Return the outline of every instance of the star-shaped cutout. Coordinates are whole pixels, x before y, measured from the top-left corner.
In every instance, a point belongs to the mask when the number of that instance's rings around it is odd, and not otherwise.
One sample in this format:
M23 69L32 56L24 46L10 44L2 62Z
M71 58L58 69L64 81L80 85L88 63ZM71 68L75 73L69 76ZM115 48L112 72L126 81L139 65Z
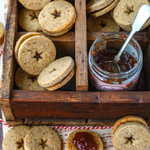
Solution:
M126 141L127 139L126 144L130 142L132 144L134 139L131 135L130 137L128 137L127 136Z
M16 148L21 149L19 148L24 147L24 143L23 139L20 139L22 140L15 143L19 146Z
M32 76L32 75L29 77L27 78L30 79L34 82L36 80L37 80L36 76Z
M127 4L127 10L125 10L125 14L126 12L129 16L130 14L131 13L133 12L133 8L134 6L129 7Z
M37 62L40 58L41 59L43 58L40 56L42 53L43 52L40 53L36 52L36 55L32 58L36 58Z
M41 143L38 144L41 145L43 149L46 147L48 147L48 145L46 145L47 140L45 140L41 139Z
M53 15L55 19L61 16L60 14L62 13L58 12L55 8L55 11L50 15Z

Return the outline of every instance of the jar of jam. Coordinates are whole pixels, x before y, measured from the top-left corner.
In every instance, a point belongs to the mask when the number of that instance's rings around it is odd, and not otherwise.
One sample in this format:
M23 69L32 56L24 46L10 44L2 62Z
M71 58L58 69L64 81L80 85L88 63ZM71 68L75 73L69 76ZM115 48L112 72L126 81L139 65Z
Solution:
M137 41L133 38L132 38L127 46L124 51L119 62L118 63L121 70L122 71L118 73L114 72L111 72L111 69L105 68L103 67L103 63L108 60L109 62L110 58L112 61L114 57L118 52L127 38L127 34L113 33L104 33L94 41L90 48L88 58L89 74L90 82L92 86L95 90L107 91L116 90L134 90L136 86L142 67L143 63L143 56L141 48Z

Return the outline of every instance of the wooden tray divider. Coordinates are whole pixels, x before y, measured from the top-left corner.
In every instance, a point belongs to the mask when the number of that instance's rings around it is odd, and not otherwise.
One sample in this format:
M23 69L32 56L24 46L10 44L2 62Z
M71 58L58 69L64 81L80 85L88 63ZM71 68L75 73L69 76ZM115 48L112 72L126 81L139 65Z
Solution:
M77 16L75 26L75 53L76 71L76 91L87 91L88 89L88 75L87 58L87 34L86 17L86 0L75 0L75 4L76 12Z
M7 18L7 23L5 29L5 39L6 39L4 43L3 63L2 80L2 98L0 102L1 104L2 109L4 113L6 120L13 120L15 119L14 116L11 105L10 100L10 92L13 88L13 78L14 74L13 69L13 50L15 42L15 37L17 25L17 0L13 0L9 1L9 2Z

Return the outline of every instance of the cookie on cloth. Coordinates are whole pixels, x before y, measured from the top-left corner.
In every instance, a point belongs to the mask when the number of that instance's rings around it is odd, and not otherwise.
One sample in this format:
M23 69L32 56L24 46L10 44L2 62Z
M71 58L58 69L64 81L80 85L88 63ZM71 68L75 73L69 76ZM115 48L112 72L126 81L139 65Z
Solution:
M105 14L111 10L118 4L119 0L114 0L111 4L104 8L98 11L94 12L90 14L92 17L97 17L101 16Z
M98 135L92 131L84 129L80 129L76 130L70 133L67 139L67 144L66 142L67 148L69 150L85 149L92 149L103 150L103 143L99 135Z
M20 90L26 90L41 91L45 91L45 89L38 84L37 80L38 76L33 76L25 72L19 67L16 72L15 77L15 82L17 86Z
M96 18L91 17L91 16L88 17L87 22L87 27L88 31L92 31L92 32L96 31L107 32L120 31L120 26L118 26L114 20L110 15L109 13L108 13L104 15Z
M42 34L35 32L32 32L25 34L20 37L16 43L14 50L15 56L15 60L16 58L17 63L19 63L18 60L18 53L20 46L24 41L30 37L35 36L37 35L42 36Z
M52 1L50 0L17 0L26 8L32 10L40 10L46 5L50 2Z
M42 9L39 15L39 23L43 31L45 31L45 33L51 36L56 36L61 35L69 31L73 26L75 22L76 16L75 10L74 6L70 3L66 1L54 1L52 2L51 2Z
M113 140L113 144L115 148L115 149L128 150L126 149L133 150L148 150L148 149L150 145L150 136L147 124L146 123L141 117L133 116L129 116L122 118L117 121L114 125L111 135Z
M29 131L25 137L24 143L25 147L25 150L44 150L42 149L49 150L61 150L62 148L62 143L59 136L51 127L47 126L38 126L34 127Z
M23 70L28 73L32 75L39 75L45 67L46 67L55 60L56 56L56 50L55 46L51 40L43 36L36 35L38 36L33 36L25 40L20 46L18 53L18 60L19 64L22 69Z
M42 31L38 21L38 16L40 12L40 11L31 10L24 8L23 8L20 13L19 16L19 23L22 29L23 29L30 32L35 32Z
M25 135L29 132L31 128L30 126L20 125L21 126L16 126L7 131L3 140L2 146L3 148L3 150L22 150L26 149L24 147L24 139Z
M38 83L43 87L50 91L56 90L57 89L61 87L71 80L71 79L74 75L74 61L70 56L66 56L61 58L60 58L56 60L43 70L40 74L38 78Z
M114 1L115 0L90 0L87 4L86 9L87 7L87 12L90 13L96 11L97 11L106 7Z
M148 0L120 0L120 1L114 9L113 13L113 17L116 23L123 29L127 31L131 31L132 27L131 26L139 10L142 5L147 4L149 5L150 3L149 4ZM142 30L146 28L150 23L150 19L147 19L149 20L145 23L141 29Z
M5 31L4 26L0 21L0 45L3 43L4 39L4 33Z

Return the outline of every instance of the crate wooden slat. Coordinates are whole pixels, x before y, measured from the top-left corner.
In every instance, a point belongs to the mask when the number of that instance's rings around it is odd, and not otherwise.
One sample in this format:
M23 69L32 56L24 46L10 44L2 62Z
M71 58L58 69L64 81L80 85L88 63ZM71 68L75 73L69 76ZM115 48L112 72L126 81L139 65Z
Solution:
M138 92L133 91L119 92L70 92L65 91L63 92L58 91L52 92L39 92L39 94L33 91L29 91L13 90L11 93L11 100L12 108L17 119L30 118L41 118L39 117L45 118L49 117L56 118L68 118L85 119L90 118L97 119L102 118L109 119L118 118L127 115L139 115L145 118L149 118L150 114L150 92L146 91ZM51 97L48 97L50 93Z
M13 78L14 74L13 69L13 50L15 42L15 37L17 25L17 0L13 0L9 1L7 17L7 23L5 29L5 39L7 39L4 43L4 51L3 56L4 54L3 61L3 65L2 82L2 93L1 106L5 116L8 120L13 120L15 119L12 111L10 100L10 91L13 87Z
M16 26L17 28L17 14L18 0L11 0L10 3L8 13L6 29L6 36L3 63L2 90L2 94L0 100L1 105L6 118L8 124L15 125L21 124L38 125L46 124L59 125L111 125L118 119L126 115L138 115L144 118L150 126L150 91L133 91L105 92L91 91L89 90L87 61L88 50L91 44L98 36L102 34L101 32L87 32L86 25L86 0L74 0L77 15L77 19L75 25L75 31L70 31L62 36L56 37L50 37L44 34L44 35L52 40L56 46L58 54L57 53L58 57L65 55L69 55L73 57L76 63L76 75L70 84L71 88L75 82L75 86L73 89L69 89L70 91L62 89L59 91L55 91L51 92L47 91L28 91L18 90L14 88L14 75L16 67L14 64L13 50L16 42L20 36L28 32L18 32ZM136 33L134 36L138 41L142 47L143 52L147 46L150 36L149 32L146 30L141 32ZM129 33L124 31L119 33L124 33L128 34ZM146 51L150 50L150 46ZM145 77L145 71L144 74Z
M75 48L76 60L75 58L76 66L76 90L79 91L87 91L88 89L88 80L87 63L87 36L86 15L86 0L75 0L76 11L77 15L75 26Z

